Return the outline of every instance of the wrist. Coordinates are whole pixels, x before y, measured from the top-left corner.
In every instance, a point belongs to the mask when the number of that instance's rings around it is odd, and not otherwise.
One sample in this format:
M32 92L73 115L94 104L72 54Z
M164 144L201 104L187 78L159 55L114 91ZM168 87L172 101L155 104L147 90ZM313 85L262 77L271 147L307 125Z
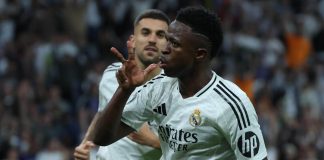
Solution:
M137 88L135 87L126 87L128 88L120 86L119 86L117 90L118 90L123 93L127 95L129 95Z
M162 148L160 147L160 143L159 142L155 142L151 144L151 147L158 149Z

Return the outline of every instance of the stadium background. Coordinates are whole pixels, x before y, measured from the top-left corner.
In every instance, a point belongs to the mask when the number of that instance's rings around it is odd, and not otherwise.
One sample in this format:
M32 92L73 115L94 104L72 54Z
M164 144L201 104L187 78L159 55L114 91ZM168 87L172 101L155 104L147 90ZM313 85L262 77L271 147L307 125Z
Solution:
M140 12L149 8L157 8L163 10L173 19L178 8L190 5L203 5L218 12L222 20L225 38L223 48L213 65L218 74L235 82L244 90L252 100L257 111L269 154L269 160L309 160L324 159L324 127L323 123L324 101L324 0L275 0L269 1L251 0L91 0L0 0L0 159L20 159L24 160L48 158L71 159L74 147L79 143L97 109L98 101L98 83L105 67L116 59L107 51L113 46L125 51L125 41L132 30L132 19Z

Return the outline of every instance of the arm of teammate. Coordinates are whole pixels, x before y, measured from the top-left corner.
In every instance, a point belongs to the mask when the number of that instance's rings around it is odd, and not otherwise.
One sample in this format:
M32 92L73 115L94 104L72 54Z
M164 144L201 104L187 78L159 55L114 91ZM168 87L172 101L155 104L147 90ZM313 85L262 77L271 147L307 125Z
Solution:
M93 138L92 134L91 134L94 127L97 119L100 112L98 112L93 119L88 129L84 138L80 144L76 147L73 154L75 159L78 160L88 160L90 155L90 152L93 147L95 147L95 144L91 141Z
M82 159L80 160L88 159L89 157L90 150L95 146L93 142L92 143L93 137L93 129L95 125L97 122L98 117L102 110L107 104L109 100L114 93L117 88L116 84L118 83L116 78L115 77L115 72L120 66L120 64L116 63L113 64L107 67L102 76L101 80L99 84L99 102L98 111L93 118L90 124L82 141L75 149L74 152L74 158L77 159Z
M148 124L146 123L144 123L140 130L138 132L134 132L128 135L128 139L129 138L135 142L140 144L150 146L154 148L160 148L160 143L159 139L150 129Z
M128 99L137 86L139 86L143 84L147 78L150 72L158 66L154 63L144 70L141 70L137 65L135 61L134 49L131 45L130 40L127 43L129 59L125 60L121 53L115 48L111 49L112 53L124 64L116 73L116 77L119 84L118 88L110 101L100 115L94 129L94 143L98 145L107 145L112 143L134 131L134 129L121 122L121 116L126 103Z

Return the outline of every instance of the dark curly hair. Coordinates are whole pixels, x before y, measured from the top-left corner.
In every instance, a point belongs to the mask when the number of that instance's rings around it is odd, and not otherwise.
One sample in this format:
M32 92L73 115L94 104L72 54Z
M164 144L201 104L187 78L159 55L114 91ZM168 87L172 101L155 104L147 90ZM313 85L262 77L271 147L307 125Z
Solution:
M222 44L223 38L223 34L220 20L216 14L210 11L209 11L202 7L196 7L191 6L182 9L177 13L176 20L181 22L191 27L192 31L203 35L207 37L211 41L212 45L210 56L212 59L217 54Z

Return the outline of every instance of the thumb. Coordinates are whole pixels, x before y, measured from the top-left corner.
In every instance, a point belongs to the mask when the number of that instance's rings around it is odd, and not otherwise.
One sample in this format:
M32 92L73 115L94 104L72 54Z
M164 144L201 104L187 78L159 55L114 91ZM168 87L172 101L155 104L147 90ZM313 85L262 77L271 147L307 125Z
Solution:
M144 75L146 76L151 73L154 69L158 67L158 65L156 64L150 64L144 71Z
M134 136L135 136L133 132L129 134L128 137L129 138L132 140L134 140Z
M92 141L88 141L85 143L85 147L88 149L95 147L95 145Z

